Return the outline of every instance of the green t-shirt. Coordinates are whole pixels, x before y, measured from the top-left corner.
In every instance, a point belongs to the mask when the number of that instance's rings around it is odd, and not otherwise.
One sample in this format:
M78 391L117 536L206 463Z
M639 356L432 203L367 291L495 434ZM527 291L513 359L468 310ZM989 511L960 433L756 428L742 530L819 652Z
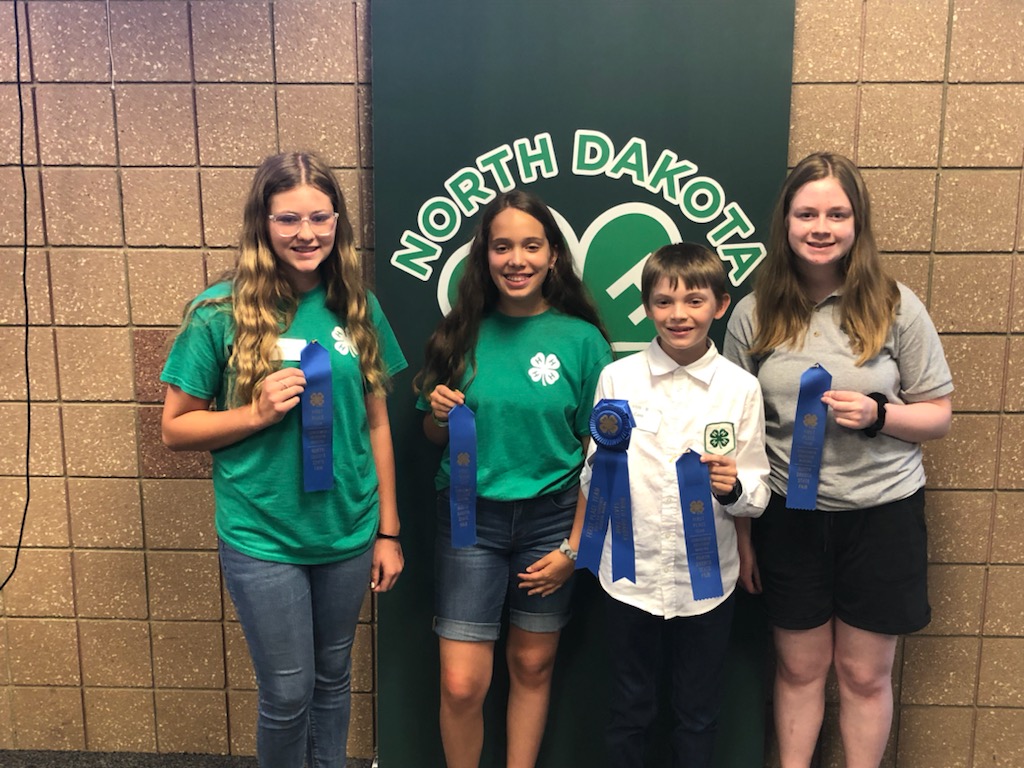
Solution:
M301 297L293 322L280 338L319 342L330 351L333 403L334 489L308 493L303 491L300 409L297 405L279 422L229 446L212 451L217 532L226 543L250 557L279 562L315 564L347 559L366 551L374 540L379 520L377 477L369 438L363 380L354 351L344 330L346 324L324 306L325 291L322 285ZM218 409L224 408L230 372L226 369L234 334L230 303L199 306L175 341L160 379L177 386L191 396L214 400ZM408 365L375 296L367 296L372 322L376 326L384 367L390 375ZM196 301L230 295L230 284L220 283L207 289ZM298 367L298 360L284 361L283 366Z
M597 328L587 322L552 309L532 317L511 317L495 312L482 321L475 353L475 377L471 371L459 388L466 394L466 404L476 413L477 447L477 495L496 500L526 499L560 491L577 482L583 459L580 437L587 435L595 390L601 369L612 360L610 347ZM438 490L450 486L449 454L446 448L436 479ZM429 411L428 400L421 396L418 408Z

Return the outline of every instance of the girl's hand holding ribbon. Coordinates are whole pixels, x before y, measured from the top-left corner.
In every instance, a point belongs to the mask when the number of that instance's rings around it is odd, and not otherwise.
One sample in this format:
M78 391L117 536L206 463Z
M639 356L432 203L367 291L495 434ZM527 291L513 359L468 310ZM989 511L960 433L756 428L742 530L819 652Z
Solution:
M264 427L279 422L286 414L300 404L300 396L306 387L306 376L300 368L284 368L270 374L263 380L259 396L255 404L259 422Z

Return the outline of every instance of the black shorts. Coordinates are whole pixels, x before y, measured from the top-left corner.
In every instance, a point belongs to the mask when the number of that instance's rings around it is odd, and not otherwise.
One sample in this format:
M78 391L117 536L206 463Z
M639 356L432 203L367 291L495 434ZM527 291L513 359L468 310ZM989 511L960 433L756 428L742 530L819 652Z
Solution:
M929 624L931 614L927 593L927 538L924 511L924 488L909 497L875 507L838 512L813 511L786 509L784 496L774 493L763 515L753 520L753 536L768 616L773 626L791 630L811 629L823 625L834 616L853 627L881 634L896 635L917 631Z

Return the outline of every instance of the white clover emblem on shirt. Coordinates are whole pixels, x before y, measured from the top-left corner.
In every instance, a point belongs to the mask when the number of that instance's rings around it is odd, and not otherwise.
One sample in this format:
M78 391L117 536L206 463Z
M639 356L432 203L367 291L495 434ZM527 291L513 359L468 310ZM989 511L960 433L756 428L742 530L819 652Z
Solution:
M543 352L539 352L530 359L531 367L528 372L529 376L534 382L538 382L545 386L553 384L561 377L557 370L560 368L560 362L554 354L549 354L545 356Z
M337 325L332 332L332 337L336 342L334 346L337 352L342 355L350 355L354 357L358 356L354 347L345 330Z
M730 422L718 422L706 425L704 435L704 452L714 455L727 455L735 450L736 446L735 426Z

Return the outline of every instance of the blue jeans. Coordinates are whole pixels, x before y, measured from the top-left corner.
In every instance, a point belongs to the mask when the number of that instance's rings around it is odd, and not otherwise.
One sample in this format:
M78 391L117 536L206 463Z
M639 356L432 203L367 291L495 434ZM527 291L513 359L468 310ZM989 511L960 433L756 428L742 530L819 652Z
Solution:
M359 611L368 586L373 550L345 561L311 566L272 562L250 558L220 541L219 548L221 565L226 584L240 620L251 655L259 689L257 750L261 768L302 768L305 760L310 768L344 768L351 706L350 693L351 652Z
M579 487L574 485L567 489L533 499L499 501L477 497L477 545L456 550L450 544L449 490L444 488L438 495L438 523L435 555L435 633L446 639L479 642L495 641L499 636L504 607L508 604L510 624L530 632L558 632L568 623L573 580L569 580L561 589L546 597L528 595L527 590L520 589L518 574L542 557L556 549L571 531Z

